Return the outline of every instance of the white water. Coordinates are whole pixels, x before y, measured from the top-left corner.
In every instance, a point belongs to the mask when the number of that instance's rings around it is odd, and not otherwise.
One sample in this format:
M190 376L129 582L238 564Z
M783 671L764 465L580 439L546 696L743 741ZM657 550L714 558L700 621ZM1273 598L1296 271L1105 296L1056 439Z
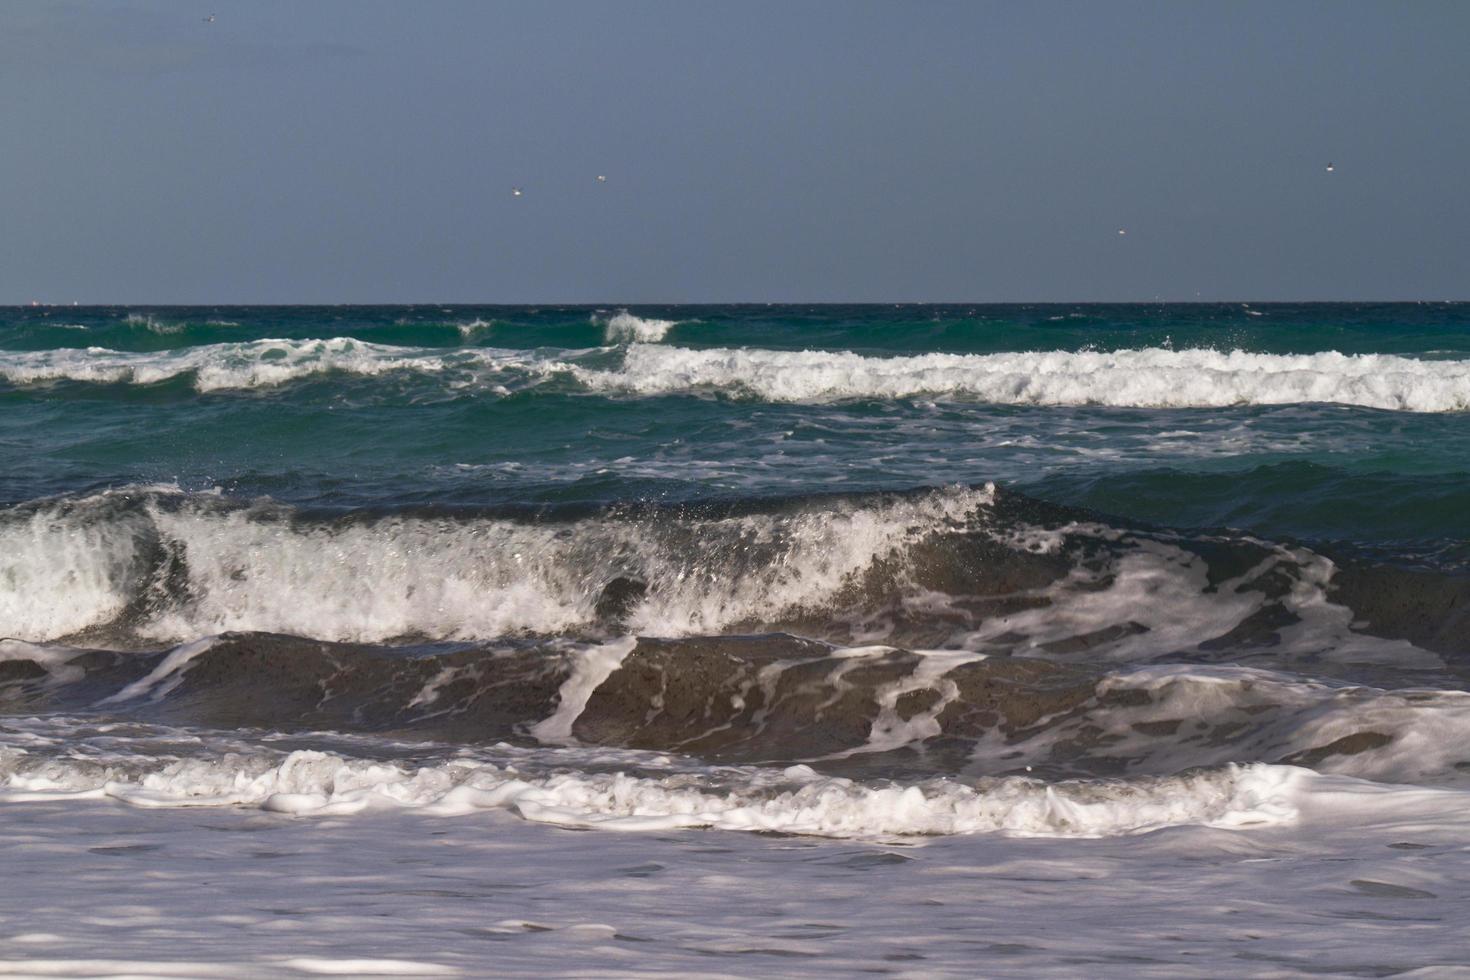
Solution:
M164 506L157 495L124 509L122 492L42 507L0 521L0 634L32 641L53 639L111 622L149 587L145 555L160 545L183 558L189 595L144 616L132 629L150 640L179 641L228 631L263 630L331 639L370 641L413 635L479 639L523 631L553 633L594 624L600 591L617 575L635 574L648 584L647 596L628 613L627 629L652 636L716 632L727 625L827 606L876 562L898 556L924 535L975 520L993 498L993 491L958 488L862 505L838 503L811 511L665 523L601 518L566 525L399 517L337 525L293 523L289 509L269 505L232 510L209 498L187 498L178 506Z
M478 317L470 321L457 323L456 327L462 338L467 342L492 329L495 325L494 320L485 320Z
M267 743L225 742L217 747L185 731L132 726L117 734L90 735L81 721L16 718L0 739L0 803L56 799L111 799L139 807L248 807L283 813L340 816L387 808L413 808L444 816L462 816L485 810L506 810L535 823L626 831L648 831L700 827L862 839L985 833L1063 837L1108 837L1179 825L1258 826L1294 822L1300 789L1314 774L1293 767L1254 765L1161 779L1049 783L1013 777L969 785L942 779L910 784L866 783L820 775L809 768L707 767L665 756L613 750L485 750L440 762L416 763L358 757L335 750L275 750ZM636 772L608 770L610 761L636 766Z
M62 683L74 682L83 678L86 674L82 668L71 665L70 661L81 651L62 646L42 646L10 639L0 639L0 662L25 661L35 664L44 670L51 681Z
M211 636L198 639L181 645L170 651L148 675L128 685L115 694L103 699L99 704L122 702L149 695L155 700L161 699L182 681L184 672L192 661L214 647L218 638Z
M1470 693L1453 690L1415 689L1382 690L1368 686L1317 681L1276 671L1230 665L1219 666L1164 664L1126 668L1102 677L1093 700L1061 717L1042 718L1025 731L989 732L972 753L979 768L1035 766L1070 757L1080 743L1087 745L1087 758L1095 764L1112 760L1121 771L1171 772L1247 759L1290 760L1319 749L1325 754L1311 763L1319 771L1395 783L1465 785L1464 766L1470 765ZM1353 745L1352 738L1373 735L1373 745ZM1130 693L1147 693L1147 701L1125 696Z
M141 327L152 333L163 335L168 335L182 332L185 328L185 324L160 320L151 315L131 313L124 317L123 322L131 326Z
M585 708L592 694L618 668L637 644L636 637L625 637L612 642L577 651L573 672L560 688L558 708L554 714L532 726L528 733L539 740L549 743L571 743L573 725Z
M979 836L938 838L917 846L690 830L643 834L571 833L492 810L450 819L399 806L347 818L300 819L231 808L143 810L101 802L48 800L0 804L8 873L26 887L0 889L0 973L59 976L307 977L316 975L456 976L741 977L760 975L850 977L881 968L906 977L1264 978L1313 974L1460 978L1468 972L1461 911L1470 900L1466 807L1460 794L1383 789L1349 780L1318 776L1300 782L1300 824L1233 829L1192 826L1097 840Z
M664 340L671 329L679 324L675 321L641 317L631 314L625 309L609 317L594 314L591 319L594 325L600 324L604 326L604 341L610 344L638 342L643 343L656 343Z
M1013 405L1175 408L1331 403L1398 411L1441 412L1470 410L1470 361L1427 360L1384 354L1345 355L1335 352L1289 355L1152 348L1109 352L1028 352L976 355L942 354L878 357L843 351L784 351L753 349L689 349L658 344L677 322L639 318L623 311L605 321L607 343L629 343L619 368L590 367L576 351L554 357L527 351L398 347L345 338L314 340L266 340L208 345L158 353L131 353L103 349L0 352L0 377L15 385L65 380L99 383L153 384L188 374L199 391L271 387L328 371L372 376L401 371L444 377L447 385L497 392L504 378L483 376L485 371L513 372L522 382L568 374L594 390L649 395L710 391L777 402L820 402L849 399L950 398Z
M1430 361L1389 355L1344 355L1332 352L1303 355L1256 354L1237 351L1141 349L1110 352L1003 353L980 355L934 354L876 357L841 351L782 351L751 349L692 349L634 344L619 370L576 369L577 376L589 387L648 395L711 389L775 402L815 402L842 399L880 399L947 396L1014 405L1099 405L1123 407L1177 408L1327 402L1393 410L1425 412L1463 411L1470 407L1470 362L1459 360Z
M178 643L229 631L279 632L330 640L377 642L409 637L464 640L614 628L618 634L688 637L816 617L854 643L890 643L895 628L927 629L930 647L1126 663L1173 657L1228 634L1270 606L1292 617L1275 627L1275 653L1343 664L1364 663L1435 669L1442 658L1410 643L1356 632L1353 611L1330 600L1333 563L1305 549L1260 544L1261 561L1232 578L1212 583L1206 561L1180 541L1133 535L1100 525L1071 525L1055 530L990 526L994 490L948 488L914 496L825 501L816 507L722 518L598 517L566 523L526 523L508 520L394 517L343 523L299 522L290 508L264 502L244 509L209 495L189 496L150 487L35 505L0 515L0 635L32 642L52 641L111 624L149 642ZM994 610L976 585L955 581L956 596L920 584L928 558L920 543L954 533L983 534L1016 552L1055 552L1068 540L1108 542L1112 556L1078 565L1052 584L1013 593L1020 607ZM624 576L646 584L616 623L600 620L597 605L605 587ZM175 558L155 568L159 552Z
M531 353L486 348L450 350L400 347L341 337L317 340L266 339L246 342L211 344L164 352L120 352L103 348L63 349L28 352L0 351L0 377L16 385L66 380L104 384L155 384L187 375L200 392L274 387L303 378L330 372L369 376L400 372L445 376L449 385L468 385L464 370L515 370L533 377L540 376L539 359Z
M864 784L822 777L809 769L705 768L649 753L495 748L434 763L383 760L343 750L295 750L147 726L69 728L65 719L8 718L0 759L0 830L7 841L7 871L27 886L0 890L0 971L27 975L298 976L326 973L401 975L545 975L576 967L595 976L802 974L851 975L876 962L924 976L1200 977L1382 972L1452 978L1465 959L1459 910L1470 898L1470 794L1257 765L1162 779L1053 784L1014 778L983 783Z

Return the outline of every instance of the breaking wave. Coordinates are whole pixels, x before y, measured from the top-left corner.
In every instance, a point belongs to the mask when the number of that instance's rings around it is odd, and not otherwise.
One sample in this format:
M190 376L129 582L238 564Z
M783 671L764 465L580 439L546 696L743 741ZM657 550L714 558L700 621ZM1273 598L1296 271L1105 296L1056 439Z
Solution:
M591 318L592 325L602 325L604 329L604 341L609 344L626 343L656 343L664 340L671 329L677 325L678 321L641 317L631 314L625 309L611 316L593 314Z
M267 503L245 506L206 495L120 492L14 508L0 518L0 634L41 641L123 622L139 636L165 641L231 630L263 630L342 640L382 640L400 637L481 638L519 632L560 633L611 623L649 634L710 633L731 624L771 622L807 609L826 609L886 560L902 560L907 549L929 534L968 524L991 501L991 490L958 488L913 496L886 495L751 514L706 517L614 512L585 520L543 522L454 516L311 520L284 506Z
M180 334L188 326L183 323L160 320L149 314L130 313L123 318L123 323L131 327L141 328L151 333L162 335Z
M1098 405L1118 407L1177 408L1324 402L1392 410L1426 412L1463 411L1470 407L1470 362L1459 360L1432 361L1389 355L1344 355L1336 353L1285 355L1166 349L966 355L934 353L915 356L873 357L850 352L704 349L633 345L618 371L577 369L578 378L591 387L646 395L705 390L778 402L929 397L955 397L1011 405Z
M206 345L159 352L123 352L99 348L0 353L0 378L17 385L64 381L104 384L150 385L188 377L198 392L274 387L311 376L332 373L373 376L402 372L443 377L447 384L458 388L476 382L494 387L495 377L485 377L484 371L516 371L520 377L540 377L539 358L532 353L492 349L464 349L404 348L341 337L321 340L272 339Z
M1165 658L1310 660L1317 671L1363 672L1378 664L1423 671L1443 668L1442 653L1464 653L1466 580L1370 565L1342 567L1309 549L1229 534L1185 537L1170 532L1120 529L989 485L684 506L626 506L521 516L469 512L307 513L282 504L145 488L34 502L0 511L0 635L35 643L75 638L154 647L225 632L269 632L343 642L483 641L503 637L686 637L725 633L787 632L850 646L877 644L1089 663L1143 663Z
M548 352L489 348L432 348L400 347L341 337L321 340L260 340L142 353L93 348L0 353L0 378L17 385L59 381L110 384L152 384L188 376L198 391L265 388L328 372L376 376L400 372L440 378L445 386L468 393L506 394L507 385L526 386L559 375L596 392L641 396L706 393L791 403L873 399L946 398L1008 405L1185 408L1308 403L1332 403L1396 411L1447 412L1470 409L1470 360L1420 360L1387 354L1346 355L1335 353L1288 355L1165 349L960 355L870 356L849 352L679 348L655 344L675 323L618 314L606 321L607 343L628 345L616 354L606 350Z

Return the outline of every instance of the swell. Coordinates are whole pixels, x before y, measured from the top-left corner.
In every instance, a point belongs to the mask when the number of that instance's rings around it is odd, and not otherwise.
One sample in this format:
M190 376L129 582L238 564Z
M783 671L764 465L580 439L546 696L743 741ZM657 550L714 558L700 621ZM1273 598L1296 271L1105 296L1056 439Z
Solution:
M1418 564L1443 570L1470 568L1470 473L1421 471L1437 462L1458 463L1461 448L1442 438L1445 453L1437 460L1424 453L1408 461L1397 448L1332 465L1306 461L1276 462L1244 470L1216 469L1193 470L1178 466L1123 470L1056 472L1024 484L1028 493L1076 506L1175 528L1242 528L1265 536L1313 541L1320 547L1329 541L1336 555L1355 553L1403 564ZM1389 472L1377 467L1398 462L1407 472Z
M690 322L674 307L652 313L584 307L540 308L512 307L291 307L0 309L0 349L34 352L99 348L138 353L178 351L192 347L280 339L296 342L349 339L375 344L444 349L489 344L502 347L582 349L607 344L662 341L674 327Z
M603 343L654 338L637 336L639 322L666 336L663 324L678 324L677 337L689 344L734 347L983 354L1025 350L1237 349L1276 354L1334 350L1352 354L1466 353L1465 304L1231 304L814 305L646 306L629 309L589 307L421 306L239 307L70 307L0 308L0 348L31 350L96 347L153 352L195 345L278 337L306 340L338 336L401 346L449 347L485 342L508 348L585 348ZM626 330L611 326L621 315L632 319Z

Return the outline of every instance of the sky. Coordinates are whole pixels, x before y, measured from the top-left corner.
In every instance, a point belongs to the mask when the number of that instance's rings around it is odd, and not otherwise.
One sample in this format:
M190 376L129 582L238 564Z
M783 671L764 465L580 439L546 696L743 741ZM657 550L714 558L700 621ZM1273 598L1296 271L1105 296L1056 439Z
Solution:
M397 0L112 0L106 4L33 1L0 3L0 303L787 302L1470 299L1470 4L1459 2L942 2L644 0L402 3Z

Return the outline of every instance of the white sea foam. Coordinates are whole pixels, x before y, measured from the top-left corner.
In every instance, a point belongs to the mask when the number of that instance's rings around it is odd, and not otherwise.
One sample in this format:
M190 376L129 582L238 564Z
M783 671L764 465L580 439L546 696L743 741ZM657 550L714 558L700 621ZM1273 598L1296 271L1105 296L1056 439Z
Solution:
M255 980L329 973L542 976L578 972L601 977L786 975L846 978L884 967L899 976L1104 977L1348 976L1459 977L1465 973L1462 909L1470 898L1464 795L1301 774L1292 801L1302 813L1299 825L1245 830L1193 826L1093 840L1017 838L991 834L875 842L734 833L568 834L494 810L455 820L397 806L345 820L280 819L247 808L157 809L53 800L0 807L7 873L25 887L0 889L7 946L2 968L27 976L210 976Z
M148 572L143 554L149 522L143 514L103 514L108 509L104 497L85 501L37 508L23 516L12 513L0 516L0 634L39 640L67 635L116 618L145 585Z
M117 693L102 700L99 704L106 704L127 701L149 694L156 700L160 699L183 680L183 675L192 661L214 647L219 638L211 636L198 639L181 645L170 651L148 675L126 686Z
M216 496L144 488L30 505L0 514L0 635L41 643L108 626L150 641L176 643L229 631L270 631L335 640L376 642L404 638L483 639L506 635L602 631L651 636L707 635L742 628L792 628L807 616L825 622L853 643L895 643L895 630L921 629L922 644L975 652L1138 663L1196 651L1268 610L1287 614L1273 629L1272 646L1279 656L1433 669L1443 665L1438 655L1407 642L1354 631L1352 610L1329 599L1335 567L1313 551L1258 543L1260 559L1231 578L1212 582L1209 564L1185 542L1081 523L1051 530L992 524L993 487L939 489L919 495L825 500L818 506L721 517L610 514L566 522L400 516L333 522L299 520L292 509L266 502L243 508ZM980 534L1017 552L1059 554L1070 547L1106 549L1053 581L1016 592L1008 608L947 578L925 584L937 570L925 545L955 534ZM605 588L628 579L627 601L600 606Z
M83 651L55 645L41 646L11 639L0 639L0 663L11 661L27 661L40 667L55 681L67 683L82 679L85 675L85 670L69 663Z
M565 743L572 740L572 728L594 692L620 665L637 644L636 637L625 637L610 643L595 646L577 652L573 672L561 686L558 707L555 713L531 727L528 734L544 742Z
M494 320L485 320L478 317L470 321L457 323L456 327L462 338L467 341L491 329L494 325Z
M677 325L677 321L640 317L623 310L609 317L593 313L592 324L604 326L604 339L608 344L637 342L644 343L656 343L664 340L670 330Z
M186 324L160 320L149 314L130 313L124 317L123 322L130 326L141 327L149 332L161 335L168 335L180 333L185 329Z
M716 349L694 350L656 344L676 323L618 313L606 322L608 343L629 343L617 368L589 366L577 350L554 356L525 351L394 347L348 338L309 340L261 340L143 353L103 349L0 352L0 376L14 385L63 380L99 383L151 384L189 374L200 391L268 387L325 371L374 376L403 371L442 376L450 386L501 390L505 379L482 377L484 369L513 372L522 382L568 374L594 390L647 395L708 391L780 402L817 402L852 399L953 398L1000 404L1172 408L1309 403L1334 403L1398 411L1443 412L1470 409L1470 361L1428 360L1382 354L1344 355L1333 352L1299 355L1159 349L970 355L942 354L878 357L845 352Z
M1463 783L1462 766L1470 760L1470 694L1460 691L1424 689L1380 690L1372 687L1315 681L1275 671L1231 665L1160 664L1131 668L1106 675L1098 684L1096 700L1085 706L1069 708L1065 716L1041 718L1024 731L988 733L975 748L976 760L1004 760L1007 766L1044 765L1058 752L1064 759L1085 741L1089 759L1110 761L1128 771L1168 772L1251 759L1309 763L1319 771L1395 783Z
M619 370L576 368L577 376L591 388L649 395L704 390L782 402L929 397L954 397L1001 404L1174 408L1326 402L1401 411L1442 412L1470 409L1470 362L1463 360L1430 361L1384 354L1346 355L1333 352L1299 355L1159 349L966 355L936 353L913 356L874 357L848 352L685 348L633 344Z
M982 659L983 655L962 651L926 651L911 674L883 685L874 693L879 711L872 724L867 742L862 746L837 753L830 758L842 758L867 753L883 752L909 745L917 746L942 733L940 715L960 697L959 687L945 675L956 667ZM906 718L898 707L902 696L917 691L933 691L938 695L928 708L910 712ZM870 652L884 652L889 648L873 647L838 652L838 656L861 657Z
M1015 645L1015 637L1023 637L1023 651L1048 654L1053 646L1080 637L1096 638L1085 646L1087 660L1142 660L1190 649L1230 631L1265 604L1265 595L1256 588L1261 571L1254 569L1210 589L1208 562L1192 552L1167 542L1140 539L1113 561L1098 568L1077 567L1060 581L1035 593L1042 601L1019 611L995 617L963 636L962 646L983 651L995 644L1004 650ZM1039 552L1057 548L1054 534L1037 533L1027 549ZM1118 535L1112 528L1078 526L1070 531L1105 537Z
M0 799L111 798L139 807L248 806L284 813L342 815L387 807L419 807L444 816L506 808L533 822L611 830L646 831L696 827L862 838L989 833L1059 837L1105 837L1189 824L1233 827L1289 823L1296 817L1296 786L1310 773L1289 767L1247 766L1160 780L1050 783L1008 777L979 788L946 781L918 784L867 785L803 770L723 769L718 790L698 771L649 776L575 771L533 776L493 763L462 760L416 767L313 750L168 759L75 759L0 748Z
M470 639L520 632L554 633L595 624L601 590L617 576L632 576L647 584L647 594L626 613L625 627L648 636L708 633L742 622L769 622L804 609L825 607L878 562L904 556L906 548L926 535L974 520L994 497L991 489L956 488L864 504L838 502L819 509L671 522L599 518L568 524L396 517L337 524L297 523L286 507L231 508L209 497L167 503L155 497L123 509L114 495L39 507L24 515L0 515L0 632L29 640L53 639L112 622L136 600L151 594L150 557L160 548L178 558L187 586L132 625L141 636L175 642L232 630L265 630L332 639L372 641L414 635Z
M1107 563L1075 566L1064 578L1025 595L1034 601L1024 609L995 616L951 637L951 645L982 652L1002 651L1060 658L1076 656L1089 661L1139 662L1196 651L1231 632L1271 604L1292 616L1275 630L1274 642L1279 653L1338 663L1394 664L1399 667L1432 669L1443 665L1441 657L1404 639L1388 639L1353 631L1353 610L1328 598L1336 566L1330 560L1307 549L1254 543L1264 552L1259 562L1227 580L1211 582L1209 562L1181 542L1133 535L1104 525L1075 524L1049 531L1024 528L1005 530L1000 536L1015 547L1040 553L1058 550L1069 537L1098 539L1126 547ZM1269 600L1273 579L1283 579L1291 585L1287 594Z
M403 371L446 376L450 384L469 383L456 369L517 369L532 376L542 373L540 358L520 352L485 349L451 351L397 347L348 338L334 338L318 340L264 340L206 345L164 352L123 352L99 348L0 353L0 377L16 385L66 380L105 384L154 384L185 376L192 376L194 387L201 392L272 387L312 375L333 372L371 376Z

